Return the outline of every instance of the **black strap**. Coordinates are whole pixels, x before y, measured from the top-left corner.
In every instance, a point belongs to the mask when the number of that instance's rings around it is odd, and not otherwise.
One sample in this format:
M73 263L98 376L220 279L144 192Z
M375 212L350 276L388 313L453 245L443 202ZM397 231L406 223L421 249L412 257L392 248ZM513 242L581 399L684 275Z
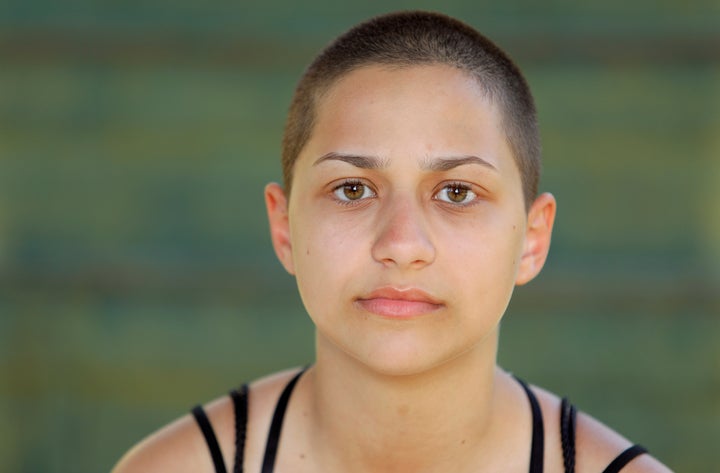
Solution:
M248 388L247 384L243 384L239 392L233 389L230 393L233 403L235 415L235 450L234 473L243 473L244 453L244 449L246 438L248 407Z
M521 385L525 391L531 405L533 425L529 473L542 473L544 460L544 425L542 415L537 398L525 382L518 378L515 378Z
M279 444L280 436L285 413L290 396L295 385L299 378L305 370L303 369L292 378L286 386L281 394L276 406L269 431L261 473L273 473L275 461Z
M575 407L571 404L567 398L563 398L561 404L561 417L560 421L561 429L561 441L563 456L563 461L565 469L565 473L574 473L576 452L575 454L576 411Z
M220 448L214 432L205 412L202 407L199 405L193 408L192 413L204 436L212 457L213 462L215 467L216 473L226 473L226 469Z
M631 461L638 456L648 452L645 448L639 445L633 445L625 450L608 465L602 473L617 473L626 465Z

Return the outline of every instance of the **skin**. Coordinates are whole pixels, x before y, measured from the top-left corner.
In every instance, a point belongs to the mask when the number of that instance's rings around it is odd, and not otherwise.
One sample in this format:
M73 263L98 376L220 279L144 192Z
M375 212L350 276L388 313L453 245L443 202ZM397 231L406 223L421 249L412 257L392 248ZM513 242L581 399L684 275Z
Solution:
M284 268L296 277L302 300L316 327L316 363L300 380L289 403L275 472L295 472L526 472L532 426L528 402L518 383L496 366L498 327L515 286L525 284L536 276L547 258L556 206L551 194L541 194L527 210L524 205L520 175L499 123L498 111L471 78L449 66L434 65L389 69L374 65L355 70L338 81L321 101L313 134L295 164L293 190L288 198L278 184L267 185L265 193L273 245ZM115 472L156 471L213 471L206 448L193 419L186 417L141 443L122 460ZM245 468L258 472L274 402L292 373L282 373L252 384ZM599 472L630 442L583 413L577 422L577 472ZM563 471L559 437L557 397L535 387L545 419L545 472ZM232 407L225 397L206 407L228 464L232 464L233 446ZM650 456L642 456L626 467L623 472L669 472Z
M546 193L533 204L529 217L524 208L520 175L499 124L498 114L471 78L448 67L420 67L397 70L369 67L351 73L333 87L320 106L313 135L296 162L294 188L289 203L277 185L266 188L274 246L284 267L296 276L301 297L316 326L317 368L311 375L317 399L354 398L355 409L325 407L316 411L322 431L333 431L318 447L327 451L327 463L363 465L357 471L437 470L442 466L458 471L458 465L446 465L448 458L461 458L468 440L496 433L491 420L498 324L516 284L527 282L538 273L546 256L555 209L554 198ZM484 398L488 408L471 413L446 411L443 417L457 421L441 429L421 411L438 415L437 398L457 400L454 405L471 405ZM355 424L350 416L359 411L376 413L364 438L342 431L342 425ZM447 458L438 464L432 457L440 446ZM339 445L362 445L354 454ZM398 419L410 423L398 432ZM429 382L438 387L434 393L426 389ZM468 388L461 393L455 389L463 383Z
M270 209L279 213L272 230L276 250L285 268L296 277L303 301L318 330L318 347L331 347L379 373L398 375L418 374L463 354L495 343L496 329L516 283L526 282L538 272L546 256L555 208L554 198L546 193L530 209L536 227L527 232L528 218L524 208L520 176L493 107L484 98L475 82L460 72L442 66L389 71L377 67L358 70L336 84L320 107L313 135L296 162L293 193L287 205L277 185L267 188ZM436 305L426 315L399 319L374 315L365 299L386 288L402 292L421 291ZM365 186L358 199L351 202L339 186L348 181ZM462 192L457 183L471 191L461 203L451 202L448 192ZM364 157L368 163L349 162L347 156Z

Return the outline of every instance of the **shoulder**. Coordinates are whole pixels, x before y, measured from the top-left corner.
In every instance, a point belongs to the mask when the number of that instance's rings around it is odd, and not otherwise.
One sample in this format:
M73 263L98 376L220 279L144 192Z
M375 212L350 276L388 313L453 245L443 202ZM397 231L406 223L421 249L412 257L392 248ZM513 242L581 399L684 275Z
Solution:
M595 473L604 471L607 466L624 451L633 445L630 441L598 420L583 412L578 412L576 428L576 465L575 470L579 473L590 472ZM546 466L550 466L546 471L562 471L562 449L560 437L560 408L561 402L557 395L532 385L532 390L536 395L540 404L545 424L546 454ZM635 458L622 469L622 473L673 473L669 469L652 456L646 453ZM551 461L554 456L556 461Z
M212 464L207 462L208 451L201 433L194 419L190 415L186 415L155 432L131 448L120 460L113 470L113 473L136 473L156 471L161 472L165 471L184 472L212 472Z
M634 444L596 419L584 413L578 413L576 445L577 451L577 470L581 472L602 471L606 467L625 450ZM672 473L669 469L647 452L632 460L622 469L622 473Z
M211 473L215 471L206 441L197 423L191 414L187 414L153 433L133 447L123 456L111 473L171 472L176 473ZM267 432L277 398L287 382L298 369L293 369L267 376L251 383L249 395L248 431L245 450L246 462L254 462L258 452L263 452L265 439L263 433ZM226 465L232 469L235 453L235 439L234 408L231 398L226 395L202 406L216 436Z

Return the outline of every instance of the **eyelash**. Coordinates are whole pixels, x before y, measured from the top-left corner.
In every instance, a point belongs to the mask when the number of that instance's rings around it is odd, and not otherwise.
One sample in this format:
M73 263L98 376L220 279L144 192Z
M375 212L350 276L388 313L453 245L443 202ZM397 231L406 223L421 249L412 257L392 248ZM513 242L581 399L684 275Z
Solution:
M432 199L436 200L455 207L468 207L476 204L478 200L478 193L474 191L472 186L466 183L458 181L451 181L453 182L444 183L440 189L432 195ZM366 200L377 196L376 191L366 183L358 179L347 179L332 188L330 193L336 202L342 205L357 205ZM442 192L446 191L449 189L457 189L471 194L472 199L467 202L454 202L440 198ZM356 199L343 198L339 197L337 193L342 189L354 186L361 186L368 191L371 195L367 196L363 195Z
M374 189L363 181L356 179L347 179L332 188L331 194L337 203L344 205L358 205L363 201L376 196L377 195ZM368 197L364 196L364 195L357 199L346 199L340 198L337 194L338 190L354 186L361 186L372 194Z
M457 181L454 181L443 184L440 190L433 195L433 199L455 206L461 207L465 207L473 205L478 201L478 193L474 191L472 186L466 183ZM456 189L471 194L471 199L467 202L453 202L446 200L440 198L442 192L446 191L449 189Z

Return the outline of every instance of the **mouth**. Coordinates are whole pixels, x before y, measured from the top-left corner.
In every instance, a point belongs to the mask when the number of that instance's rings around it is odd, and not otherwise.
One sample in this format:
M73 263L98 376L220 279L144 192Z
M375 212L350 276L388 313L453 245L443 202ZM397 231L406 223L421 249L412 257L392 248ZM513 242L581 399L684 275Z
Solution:
M365 311L388 318L403 319L415 317L431 313L436 311L444 307L443 303L429 294L421 290L414 288L410 288L400 289L392 287L385 287L376 290L355 300L355 304Z

